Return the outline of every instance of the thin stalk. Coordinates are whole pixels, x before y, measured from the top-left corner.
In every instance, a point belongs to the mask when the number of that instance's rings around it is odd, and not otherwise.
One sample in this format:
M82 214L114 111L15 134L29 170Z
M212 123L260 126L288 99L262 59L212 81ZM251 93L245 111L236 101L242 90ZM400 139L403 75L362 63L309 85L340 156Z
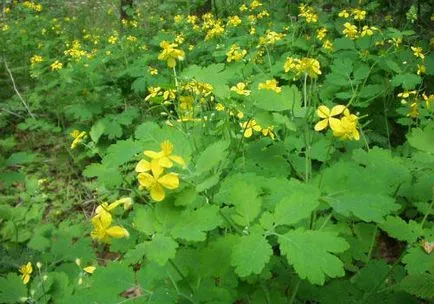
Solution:
M288 303L289 304L293 304L295 300L299 287L301 281L298 277L298 280L295 286L294 290L291 295L291 297Z
M433 198L429 207L421 222L421 228L423 228L424 224L432 210L434 201L434 186L433 188Z
M192 296L194 293L194 291L192 287L189 282L181 271L173 261L172 259L169 259L169 262L176 271L180 276L182 279L182 280L186 281L188 287L191 294Z
M376 238L378 230L378 225L376 225L375 228L375 230L373 234L370 246L368 253L368 257L367 258L368 262L369 262L372 256L372 252L375 245Z

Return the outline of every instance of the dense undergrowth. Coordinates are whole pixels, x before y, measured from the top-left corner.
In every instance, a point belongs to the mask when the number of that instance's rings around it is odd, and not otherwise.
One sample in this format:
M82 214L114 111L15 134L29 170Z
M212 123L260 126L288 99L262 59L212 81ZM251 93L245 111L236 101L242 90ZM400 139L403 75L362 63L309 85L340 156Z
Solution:
M412 6L371 1L315 1L311 4L288 1L215 1L208 8L203 1L140 1L132 8L125 8L130 18L119 20L118 2L5 1L0 17L0 128L0 232L1 238L0 303L238 303L430 303L434 296L434 227L433 223L434 169L434 72L433 7L423 0Z

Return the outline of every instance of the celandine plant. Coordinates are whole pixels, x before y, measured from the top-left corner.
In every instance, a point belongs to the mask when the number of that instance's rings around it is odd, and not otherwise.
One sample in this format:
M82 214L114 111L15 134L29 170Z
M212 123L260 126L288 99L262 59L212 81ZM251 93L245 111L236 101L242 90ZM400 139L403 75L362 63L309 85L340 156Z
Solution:
M117 9L103 0L98 17L108 22L93 27L84 15L59 16L60 8L41 1L12 2L1 8L0 31L3 72L0 81L6 84L0 122L5 131L0 140L0 233L1 237L0 303L270 303L427 303L434 298L434 227L433 223L434 171L434 62L432 32L421 20L432 20L432 7L427 3L404 12L389 13L392 9L377 3L360 1L352 6L338 2L292 4L286 1L240 1L235 10L224 10L226 1L213 1L211 8L195 13L192 6L144 3L127 10L128 19L117 20ZM81 14L92 12L76 9Z

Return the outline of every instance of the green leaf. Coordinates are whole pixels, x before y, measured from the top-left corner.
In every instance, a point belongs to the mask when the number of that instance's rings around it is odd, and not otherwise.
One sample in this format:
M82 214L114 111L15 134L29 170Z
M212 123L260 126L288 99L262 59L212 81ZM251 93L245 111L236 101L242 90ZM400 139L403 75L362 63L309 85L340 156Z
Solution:
M10 155L10 157L4 162L5 166L9 166L25 164L34 161L37 155L36 153L22 152L17 152Z
M196 186L196 192L200 193L201 192L209 189L216 185L219 182L220 178L220 174L215 174L205 179L200 183Z
M426 57L425 61L426 71L427 75L434 75L434 54L430 54L430 55Z
M339 253L348 249L349 245L343 238L337 237L335 233L319 231L304 231L299 229L290 231L283 235L279 235L278 240L281 251L287 258L289 264L294 266L296 273L303 279L307 279L313 284L323 285L325 281L326 276L333 278L344 276L345 274L343 262L332 253Z
M391 267L391 266L387 264L384 260L371 260L368 264L363 267L356 275L351 278L351 282L357 286L358 288L367 292L374 290L384 283L384 279L387 275Z
M399 284L402 289L408 293L427 300L434 298L434 275L426 274L419 274L406 276Z
M122 177L120 172L118 168L114 167L110 167L105 164L99 164L96 163L88 165L83 172L83 176L90 178L92 177L96 177L99 184L109 189L113 189L120 186L122 183Z
M434 254L427 254L420 245L416 247L413 247L407 250L407 254L403 258L403 263L407 265L405 267L409 275L423 274L428 271L434 272Z
M209 171L219 164L220 162L226 158L228 154L227 150L229 146L229 141L219 141L212 144L207 147L200 155L197 161L196 166L196 170L197 174L201 174Z
M347 193L325 198L324 199L335 211L345 216L348 216L352 214L364 221L371 222L383 223L385 216L399 209L400 205L395 203L395 200L391 197L379 194L361 193Z
M126 299L121 296L121 293L132 287L136 286L133 271L126 265L119 262L113 262L105 267L98 267L92 276L92 286L88 295L88 302L93 303L97 303L114 304Z
M219 208L214 205L207 205L195 210L187 210L182 213L177 217L177 221L174 225L170 232L173 237L183 239L187 241L204 241L206 238L206 232L211 230L217 227L221 224L221 217L219 214Z
M334 40L333 45L334 49L337 50L350 50L355 49L355 47L354 43L351 39L344 37L340 38L338 38Z
M400 217L388 216L383 224L379 225L381 229L388 233L388 235L401 241L406 241L410 243L415 242L419 236L423 235L423 231L420 224L414 221L410 221L407 223L402 219Z
M426 126L423 130L419 128L413 128L411 132L407 137L408 141L412 147L413 147L419 150L434 154L434 122L432 122Z
M269 90L252 90L252 98L254 101L255 106L261 109L269 111L276 111L295 110L300 108L301 94L295 85L290 86L282 86L282 91L279 93Z
M156 234L151 241L145 243L146 245L146 249L145 254L148 259L155 262L160 265L165 265L169 259L173 259L176 254L176 250L178 247L178 243L176 242L170 237L159 234Z
M397 87L401 85L403 89L408 90L415 89L417 85L419 85L421 81L421 77L415 74L405 73L407 74L402 74L394 76L391 81L391 84L395 87Z
M97 144L100 138L105 132L105 126L103 122L101 121L97 121L92 127L90 131L89 130L89 134L92 140Z
M230 192L230 199L226 204L231 204L235 206L235 214L231 216L234 222L241 226L247 226L258 216L261 209L262 204L262 200L259 196L258 191L254 184L250 184L244 181L239 181L233 185L233 187Z
M114 144L110 145L107 150L107 153L103 161L108 167L113 167L122 165L133 159L136 154L142 150L141 146L136 142L130 139L126 140L122 140L118 141Z
M291 188L288 189L288 194L276 205L274 214L276 225L292 225L296 224L301 220L307 218L311 215L311 212L317 208L319 204L319 200L320 192L315 186L304 184L291 180Z
M134 228L143 233L150 236L151 235L158 231L161 231L161 226L155 216L154 211L151 207L136 206L134 212L134 217L133 222Z
M233 248L231 260L231 265L235 267L235 272L241 277L245 277L251 274L259 274L265 266L268 263L273 252L271 246L268 242L262 235L258 234L252 234L250 235L241 237L239 241Z
M8 273L6 277L0 277L0 303L12 303L23 302L22 299L27 297L27 289L19 275L15 273Z

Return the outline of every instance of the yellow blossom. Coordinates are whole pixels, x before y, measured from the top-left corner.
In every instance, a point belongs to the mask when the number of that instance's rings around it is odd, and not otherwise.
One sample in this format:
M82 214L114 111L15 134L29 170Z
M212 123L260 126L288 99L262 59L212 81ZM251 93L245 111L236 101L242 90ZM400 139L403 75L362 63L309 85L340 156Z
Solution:
M318 117L323 118L314 127L315 131L321 131L325 129L329 126L334 131L341 130L340 126L341 124L339 119L335 117L343 113L346 107L342 105L338 105L334 106L331 110L326 106L324 105L320 105L317 109L316 113Z
M240 11L242 12L248 10L248 7L244 4L242 4L239 8Z
M149 101L148 100L157 96L162 95L161 88L159 87L149 87L148 90L149 94L145 97L145 101Z
M266 128L263 128L261 131L261 132L263 136L268 136L273 140L275 139L274 128L274 126L270 126Z
M266 80L265 83L259 83L258 88L259 89L261 90L262 89L274 91L274 92L279 93L281 92L281 87L278 86L278 84L277 80L273 79L269 80Z
M377 29L378 28L370 26L365 25L362 29L361 34L362 37L367 36L372 36Z
M318 38L321 42L324 39L328 31L327 28L321 28L316 31L317 36L316 34L317 40Z
M26 284L29 282L31 274L33 270L31 262L28 262L27 264L20 266L19 271L21 273L21 277L23 281L24 284Z
M418 102L417 101L413 101L410 105L410 108L408 113L407 116L412 118L416 118L418 117L420 113L419 112Z
M50 67L52 71L62 70L61 69L63 68L63 64L57 60L51 64Z
M354 20L358 20L361 21L365 19L366 15L366 11L361 9L353 9L352 14L354 18Z
M181 15L176 15L175 17L174 15L174 20L175 24L177 24L181 22L182 22L183 18L183 16Z
M240 95L249 96L251 92L251 91L246 89L247 86L246 83L242 82L238 82L235 86L232 86L230 90L235 92L236 93Z
M422 96L425 101L427 109L431 107L431 103L434 103L434 94L430 94L428 97L424 92L422 95Z
M148 67L148 70L151 75L158 75L158 69L153 67Z
M331 51L333 50L333 43L329 40L325 40L323 43L322 47L326 50Z
M423 49L420 47L413 47L412 45L411 50L412 50L415 57L420 57L418 58L424 59L425 57L423 53Z
M240 123L240 125L243 130L243 136L247 138L251 137L253 133L253 131L261 132L262 129L260 125L258 125L256 121L253 119L250 120L243 123Z
M239 26L242 22L242 21L239 17L235 15L236 16L230 16L228 19L228 25L231 25L235 27Z
M178 45L174 43L170 43L166 41L162 41L159 46L164 49L162 51L159 55L158 58L160 60L167 61L167 63L168 67L173 68L176 66L176 60L184 60L185 56L185 52L181 50L176 48Z
M354 25L348 22L347 21L344 25L344 27L343 34L347 37L351 39L355 39L358 37L358 33L357 26Z
M350 113L348 109L345 109L343 113L345 115L341 118L339 126L340 127L335 130L333 130L333 135L343 140L358 140L360 139L360 135L357 126L358 117L355 115Z
M38 55L33 55L35 56L32 56L30 60L31 64L32 68L33 67L37 64L44 61L44 58L42 56Z
M164 100L174 100L176 97L176 89L169 89L164 91L163 96Z
M118 40L118 36L116 35L111 35L110 37L109 35L108 42L108 43L112 44L116 44L116 43Z
M92 239L94 239L104 243L111 243L111 238L122 238L130 236L128 232L125 228L116 225L112 227L112 215L108 212L103 209L100 213L95 215L91 220L91 222L94 228L91 234Z
M243 59L247 52L245 49L241 49L237 44L233 44L228 52L226 53L227 57L227 62L229 62L233 61L237 62Z
M250 7L252 10L257 8L263 5L260 1L256 0L254 0L250 3Z
M340 17L345 18L345 19L349 17L350 15L348 11L344 9L345 10L340 11L338 15Z
M179 178L177 174L173 173L169 173L162 176L163 170L161 167L159 170L152 170L152 175L148 173L139 173L137 177L141 188L146 188L150 193L152 199L158 202L162 201L165 197L165 193L164 188L171 190L175 189L179 187Z
M415 91L417 90L407 91L408 90L404 91L400 93L399 92L397 96L402 98L404 99L410 97L410 95L416 95L417 92Z
M127 41L132 42L136 42L137 41L137 37L130 35L127 36Z
M421 75L426 73L426 67L425 65L421 65L417 64L418 69L417 70L417 75Z
M84 267L83 269L86 273L91 274L93 274L96 269L96 267L94 266L86 266L88 267Z
M72 143L71 144L70 148L73 149L74 149L87 137L87 133L85 131L73 130L70 134L74 139Z
M216 110L220 112L223 111L224 111L225 107L223 104L219 103L217 103L215 107Z

